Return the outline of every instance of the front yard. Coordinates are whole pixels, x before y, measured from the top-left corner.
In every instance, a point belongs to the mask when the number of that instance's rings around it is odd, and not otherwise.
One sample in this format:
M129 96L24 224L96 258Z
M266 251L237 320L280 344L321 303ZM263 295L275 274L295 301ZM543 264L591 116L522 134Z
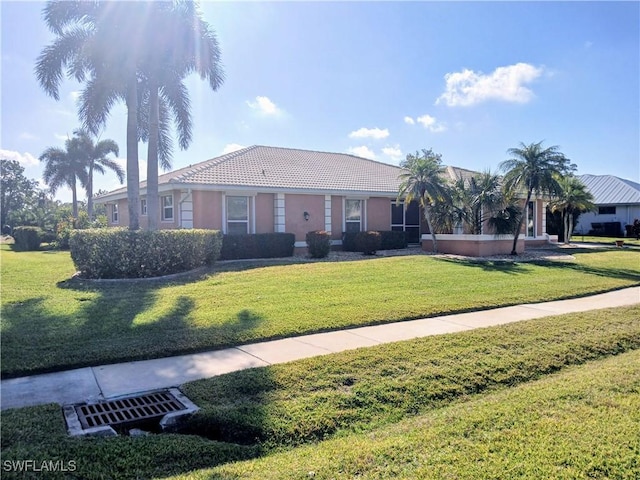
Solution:
M490 328L400 342L262 368L247 370L187 384L182 389L203 409L188 422L184 434L82 439L68 437L59 405L52 405L3 411L1 427L3 478L44 478L42 473L17 471L23 460L30 459L38 466L47 461L59 462L58 472L49 472L45 478L137 478L224 479L241 478L272 479L335 478L607 478L636 479L640 473L640 416L640 368L640 306L635 306L550 317Z
M258 264L221 265L198 277L167 281L102 282L68 281L75 270L67 252L12 252L4 244L0 253L2 282L2 373L5 377L134 359L152 358L339 328L418 318L463 311L581 296L640 284L640 259L637 251L629 249L589 250L571 249L575 261L526 263L466 261L420 255L337 262L305 263L267 266Z

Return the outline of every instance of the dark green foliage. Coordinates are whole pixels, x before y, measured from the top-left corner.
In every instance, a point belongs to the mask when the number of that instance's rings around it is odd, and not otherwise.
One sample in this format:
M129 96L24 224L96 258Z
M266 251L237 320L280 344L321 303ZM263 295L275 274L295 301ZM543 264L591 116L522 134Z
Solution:
M306 241L308 248L309 253L312 258L324 258L329 254L330 250L330 234L325 231L311 231L306 234Z
M365 252L356 243L356 239L360 233L377 233L380 237L380 246L375 250L381 250L402 249L407 247L406 235L404 231L371 231L369 232L344 232L342 239L342 247L344 251L357 252Z
M134 231L117 228L118 229L97 229L75 230L70 233L69 241L72 259L76 267L84 278L142 278L166 275L190 270L201 266L213 264L219 257L222 240L222 236L219 231L209 230L182 230Z
M407 244L406 235L404 231L379 231L381 240L380 250L402 249L406 248Z
M17 227L13 229L13 237L15 242L13 248L17 251L34 251L39 249L42 237L44 233L39 227L30 227Z
M354 241L356 249L356 251L359 251L366 255L374 255L376 251L380 249L381 245L381 236L379 232L375 231L368 231L366 232L358 232L355 237Z
M224 235L222 243L222 247L220 259L225 260L288 257L292 256L295 242L295 235L291 233L265 233L261 234L233 235Z

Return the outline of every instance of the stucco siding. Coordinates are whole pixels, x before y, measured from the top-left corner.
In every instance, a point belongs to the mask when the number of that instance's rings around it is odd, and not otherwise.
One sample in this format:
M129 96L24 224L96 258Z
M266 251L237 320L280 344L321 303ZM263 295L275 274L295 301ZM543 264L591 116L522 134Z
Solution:
M286 232L295 234L295 241L306 241L306 232L318 230L324 230L325 226L324 207L324 195L315 195L285 194L285 210L286 214L285 223L285 230ZM309 220L305 220L304 216L304 212L309 213Z
M255 198L256 231L255 233L273 233L274 231L274 194L257 194Z
M391 199L387 198L375 197L367 200L367 230L371 230L386 231L391 230Z
M192 196L193 206L194 228L203 229L209 229L222 230L222 193L211 191L193 191Z

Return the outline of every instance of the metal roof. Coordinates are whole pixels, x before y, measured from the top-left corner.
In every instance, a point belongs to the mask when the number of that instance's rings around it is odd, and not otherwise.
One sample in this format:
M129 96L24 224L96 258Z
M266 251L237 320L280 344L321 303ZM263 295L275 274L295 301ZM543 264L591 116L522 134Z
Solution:
M589 192L593 195L595 205L612 205L635 204L640 204L640 184L611 175L594 175L586 174L577 176L584 184Z

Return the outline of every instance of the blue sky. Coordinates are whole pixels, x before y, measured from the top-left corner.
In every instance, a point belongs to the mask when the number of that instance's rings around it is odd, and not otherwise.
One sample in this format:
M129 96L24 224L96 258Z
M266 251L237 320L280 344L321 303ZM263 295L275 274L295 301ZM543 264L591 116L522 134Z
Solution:
M197 77L187 79L193 107L194 136L190 149L174 153L173 168L193 164L242 146L257 144L350 153L396 164L409 153L426 147L442 154L445 164L476 170L496 169L512 146L544 140L546 145L557 145L578 167L578 173L610 174L640 182L640 2L634 2L237 2L202 2L203 15L218 34L227 81L217 93ZM63 81L58 103L40 90L33 72L38 53L54 39L41 18L43 2L1 2L0 7L1 24L1 156L21 161L28 177L41 179L42 168L37 159L47 146L64 146L64 139L78 126L75 99L82 86L71 80ZM123 166L125 154L125 109L121 104L113 111L101 138L113 138L120 146ZM98 178L95 188L112 189L119 186L114 174ZM146 175L146 147L140 146L141 177ZM56 197L68 201L70 193L62 189Z

